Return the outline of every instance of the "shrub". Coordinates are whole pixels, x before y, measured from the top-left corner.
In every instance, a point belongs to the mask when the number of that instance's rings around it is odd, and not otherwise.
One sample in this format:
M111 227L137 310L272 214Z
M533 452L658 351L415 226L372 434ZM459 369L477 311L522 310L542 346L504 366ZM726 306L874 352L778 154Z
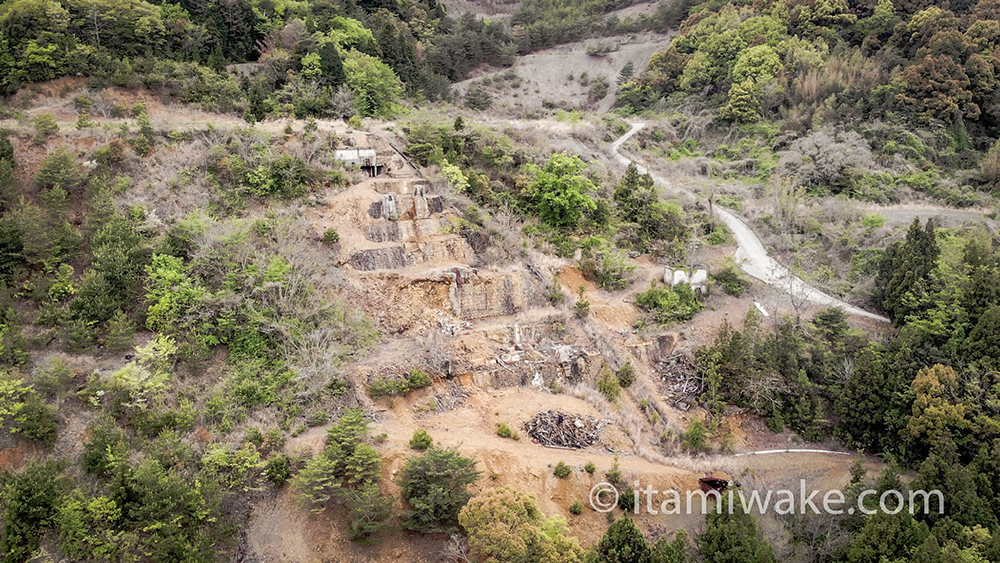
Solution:
M587 300L578 300L575 304L575 313L578 318L583 319L589 316L590 312L590 302Z
M583 511L584 506L581 501L577 500L570 505L569 510L571 514L576 515L580 515Z
M631 511L635 508L635 493L633 487L626 487L618 496L618 507L627 513Z
M553 472L556 477L565 479L572 474L572 468L568 465L563 462L564 461L559 461L555 467L554 472Z
M433 381L427 373L413 368L407 375L405 380L382 378L377 378L369 385L368 390L369 395L374 398L386 396L392 396L403 395L414 389L426 387L432 385Z
M588 91L587 97L589 101L595 102L604 99L608 93L610 85L607 80L602 77L598 77L593 83ZM584 79L581 77L581 84Z
M272 482L277 487L282 486L291 476L291 460L287 455L281 454L277 454L269 459L266 464L264 471L264 476Z
M54 524L54 517L63 501L68 486L66 478L61 473L61 461L49 460L43 464L36 461L30 462L20 473L12 472L4 472L4 504L0 519L0 551L5 562L29 561L39 545L39 540L45 530Z
M419 451L423 451L433 446L433 442L432 438L426 430L421 428L415 431L409 443L410 448Z
M699 420L693 420L690 424L685 432L681 436L682 442L682 446L688 451L692 453L706 453L709 447L708 438L708 430L703 421Z
M726 234L721 228L715 228L708 237L707 242L711 245L716 246L721 245L725 243L727 239Z
M322 236L322 242L325 244L335 244L339 243L340 239L339 234L336 230L331 228L325 231Z
M119 309L107 323L107 335L104 341L104 347L111 351L121 351L132 347L132 341L135 335L135 329L133 323L126 313Z
M32 118L31 122L35 131L35 136L34 141L38 144L43 144L52 136L59 132L59 128L58 123L53 115L49 113L41 113Z
M520 438L517 432L513 431L507 424L503 423L497 423L497 435L502 438L517 440Z
M875 213L864 215L862 222L862 226L869 229L875 229L883 227L885 223L885 219L882 215Z
M585 465L584 469L588 474L592 474L596 471L596 467L594 463L593 462L589 462Z
M698 312L704 308L689 285L679 285L675 287L664 287L660 288L654 287L645 292L636 294L636 304L644 310L651 313L654 320L659 324L668 324L690 320Z
M85 112L81 112L78 116L75 126L78 130L80 130L91 127L95 124L91 119L89 113Z
M611 467L605 474L608 483L616 487L620 487L623 483L622 478L622 474L617 456L615 456Z
M629 285L629 276L636 266L629 263L628 257L621 251L616 249L606 249L582 260L580 266L581 272L586 279L593 281L602 288L609 291L615 291L623 289Z
M630 361L627 361L625 365L617 371L617 377L621 387L626 388L630 386L635 381L635 371Z
M350 540L364 545L370 545L378 542L374 536L385 527L393 511L394 501L392 497L382 495L379 486L374 483L368 483L356 490L349 490L346 495L350 511L350 523L348 527L348 536Z
M490 108L493 103L492 95L482 86L478 84L473 84L468 90L464 99L466 108L476 110L485 110Z
M84 175L72 154L64 148L58 148L47 153L43 159L35 180L36 185L41 188L60 188L68 192L74 192L82 183Z
M306 422L308 426L313 427L320 426L328 422L331 416L325 410L321 409L312 412L307 418Z
M749 288L749 283L733 266L728 266L721 271L713 276L714 281L720 285L727 294L739 297Z
M383 378L377 378L368 386L368 392L371 397L376 398L386 396L394 396L404 394L410 390L408 382L404 380L400 380Z
M608 401L613 402L619 398L621 391L621 387L617 378L606 364L602 369L597 384L597 388L604 396Z
M556 515L548 518L541 512L533 495L506 487L498 487L482 491L473 498L460 513L460 523L468 533L472 558L452 558L453 561L489 561L495 563L534 562L584 562L584 553L575 538L566 538L567 524L564 517Z
M408 373L407 382L408 386L412 389L427 387L432 385L432 378L426 373L417 369L413 369Z
M557 276L553 275L552 281L549 285L548 290L548 299L552 305L556 305L564 301L565 295L562 290L560 281Z
M86 440L83 444L83 452L81 456L81 465L86 472L102 476L110 475L117 464L127 459L129 448L128 439L124 432L117 427L112 419L103 419L89 426Z

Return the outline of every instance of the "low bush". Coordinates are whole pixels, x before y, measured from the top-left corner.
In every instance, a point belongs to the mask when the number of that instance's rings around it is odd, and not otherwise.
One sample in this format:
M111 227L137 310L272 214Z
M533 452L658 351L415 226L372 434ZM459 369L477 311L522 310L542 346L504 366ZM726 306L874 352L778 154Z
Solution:
M636 304L645 311L651 313L653 320L659 324L668 324L688 321L698 312L703 309L703 305L699 302L695 293L689 285L679 285L675 287L653 287L647 291L636 295Z
M727 294L739 297L749 288L749 282L733 267L727 267L713 276L713 280L720 285Z
M563 462L564 461L559 461L555 467L553 473L556 477L564 479L568 477L572 474L572 468L568 465Z
M394 396L403 395L414 389L423 388L432 385L433 381L429 374L417 369L413 369L407 375L405 380L398 379L378 378L373 381L369 384L368 391L369 395L374 398L386 396Z
M421 428L415 431L409 443L411 449L419 451L423 451L433 446L433 439L426 430Z
M630 386L635 381L635 371L630 361L627 361L625 365L620 369L618 370L617 375L618 380L621 387L626 388Z
M325 244L335 244L339 243L340 239L339 234L336 230L331 228L325 231L322 236L322 242Z
M511 429L507 424L503 423L497 423L497 435L502 438L517 440L520 438L517 432Z

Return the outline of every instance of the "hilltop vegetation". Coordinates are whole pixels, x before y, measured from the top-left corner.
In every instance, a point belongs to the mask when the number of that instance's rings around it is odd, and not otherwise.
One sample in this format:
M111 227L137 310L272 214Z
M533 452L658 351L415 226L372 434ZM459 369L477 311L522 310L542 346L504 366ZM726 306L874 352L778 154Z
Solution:
M943 177L989 191L996 181L993 145L1000 135L996 79L998 62L994 53L1000 14L989 0L945 5L881 0L857 3L832 1L743 3L707 2L693 7L669 49L653 56L644 72L621 87L618 105L635 111L653 107L671 110L684 107L687 123L678 115L676 128L705 127L690 119L700 107L712 110L718 120L708 127L741 127L741 144L715 149L730 160L750 159L746 166L764 176L780 172L816 193L839 194L876 201L893 201L902 185L931 190ZM962 194L932 194L960 205ZM790 150L779 162L770 151ZM921 174L932 180L917 187Z

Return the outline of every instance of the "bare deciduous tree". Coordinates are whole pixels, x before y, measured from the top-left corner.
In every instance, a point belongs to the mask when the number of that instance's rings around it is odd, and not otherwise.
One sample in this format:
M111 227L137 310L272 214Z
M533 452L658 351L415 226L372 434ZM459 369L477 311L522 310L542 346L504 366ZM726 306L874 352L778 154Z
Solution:
M868 142L857 132L833 132L821 130L795 140L790 145L788 150L781 153L778 170L783 174L795 177L799 184L806 186L829 188L831 192L838 193L849 187L854 177L871 168L874 161Z

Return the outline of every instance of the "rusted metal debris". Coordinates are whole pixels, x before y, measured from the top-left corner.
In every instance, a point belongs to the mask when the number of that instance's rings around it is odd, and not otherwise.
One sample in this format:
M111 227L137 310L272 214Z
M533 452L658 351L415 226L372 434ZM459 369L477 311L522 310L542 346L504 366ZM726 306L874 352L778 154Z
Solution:
M723 492L730 486L730 481L720 478L708 476L710 477L703 477L698 480L702 491L707 493L714 490L714 491Z
M585 417L580 415L548 410L539 413L524 423L523 430L536 442L545 446L567 448L584 448L599 442L599 433L604 423L598 419Z

